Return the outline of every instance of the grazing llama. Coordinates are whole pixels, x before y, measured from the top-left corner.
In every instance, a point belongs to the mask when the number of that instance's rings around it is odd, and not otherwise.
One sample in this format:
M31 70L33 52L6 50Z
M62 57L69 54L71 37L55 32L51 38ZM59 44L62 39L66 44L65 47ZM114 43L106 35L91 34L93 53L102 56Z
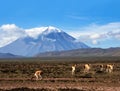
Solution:
M99 70L99 71L103 72L104 68L103 64L101 64Z
M72 65L72 75L74 75L75 74L76 64L74 65Z
M111 73L113 72L113 65L107 64L106 67L106 72Z
M88 73L90 70L90 65L89 64L85 64L84 67L84 73Z
M42 72L43 71L39 70L35 72L33 78L32 76L31 80L35 77L37 81L40 77L40 80L42 80L42 76L41 75Z

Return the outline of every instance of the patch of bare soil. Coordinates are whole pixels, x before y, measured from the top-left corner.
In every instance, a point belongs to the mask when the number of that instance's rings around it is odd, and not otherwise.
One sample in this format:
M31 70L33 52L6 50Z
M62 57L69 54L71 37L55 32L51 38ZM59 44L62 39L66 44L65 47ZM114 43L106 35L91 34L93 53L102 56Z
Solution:
M83 78L78 78L80 79L76 78L45 78L42 80L37 80L39 81L33 80L32 81L29 79L16 78L12 79L7 79L3 78L5 79L0 79L0 91L120 91L120 83L116 82L116 84L114 81L114 83L110 81L105 80L105 82L103 79Z

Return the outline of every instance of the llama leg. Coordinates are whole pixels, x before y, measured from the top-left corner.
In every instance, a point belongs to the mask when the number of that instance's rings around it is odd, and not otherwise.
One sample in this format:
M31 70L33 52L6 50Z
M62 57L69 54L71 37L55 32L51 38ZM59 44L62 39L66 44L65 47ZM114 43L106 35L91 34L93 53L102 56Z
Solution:
M84 69L84 73L87 73L89 71L86 69Z
M42 76L40 75L39 74L40 80L42 80Z
M74 74L72 69L72 76Z
M38 75L35 74L36 80L38 80Z
M76 74L75 73L75 71L72 71L72 75Z

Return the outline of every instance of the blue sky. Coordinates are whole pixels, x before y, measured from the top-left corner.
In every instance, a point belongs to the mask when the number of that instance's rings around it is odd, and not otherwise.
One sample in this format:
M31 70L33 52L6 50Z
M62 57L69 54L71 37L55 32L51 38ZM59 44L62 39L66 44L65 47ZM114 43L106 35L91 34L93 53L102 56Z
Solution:
M101 47L105 48L110 47L120 47L120 42L119 38L120 32L120 11L119 13L120 5L120 0L0 0L0 27L7 24L15 24L15 26L25 29L43 26L49 26L49 25L57 27L72 35L77 38L79 38L80 41L84 42L89 45L93 47ZM92 38L91 36L95 36L97 38ZM112 41L116 42L113 44L111 44ZM98 31L97 32L94 28L98 29ZM113 32L112 33L110 36L109 32ZM104 28L104 29L102 28L103 26ZM112 27L112 31L111 29ZM103 36L104 34L104 38ZM117 38L116 36L117 34Z
M91 23L96 23L101 24L105 23L112 22L120 21L120 15L119 11L120 7L120 0L0 0L0 12L1 10L0 17L0 25L5 24L15 23L17 25L26 28L39 26L43 26L50 25L63 27L75 27L84 26Z

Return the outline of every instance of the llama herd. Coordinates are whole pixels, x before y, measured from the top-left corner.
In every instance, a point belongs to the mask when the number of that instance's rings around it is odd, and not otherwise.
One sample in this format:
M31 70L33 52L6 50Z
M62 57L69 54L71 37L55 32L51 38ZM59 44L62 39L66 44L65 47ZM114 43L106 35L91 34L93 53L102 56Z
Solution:
M99 64L99 68L98 71L103 72L104 72L104 71L108 73L112 73L113 71L113 65L109 64L108 63L105 67L102 63L100 66ZM84 73L89 73L90 69L91 69L91 65L89 64L85 64L84 67ZM73 65L72 68L72 75L76 74L75 73L76 65Z
M100 66L99 64L99 70L97 71L103 72L104 72L104 71L108 73L112 73L113 71L113 65L109 64L105 65L105 66L101 64ZM35 77L37 81L40 77L40 80L42 80L42 75L41 77L42 70L37 70L39 71L35 71L34 76L30 79L33 79ZM89 73L91 69L92 69L91 64L84 64L84 71L82 72L87 73ZM71 69L72 67L71 74L72 76L75 75L76 67L78 65L75 64L73 65L72 65Z

